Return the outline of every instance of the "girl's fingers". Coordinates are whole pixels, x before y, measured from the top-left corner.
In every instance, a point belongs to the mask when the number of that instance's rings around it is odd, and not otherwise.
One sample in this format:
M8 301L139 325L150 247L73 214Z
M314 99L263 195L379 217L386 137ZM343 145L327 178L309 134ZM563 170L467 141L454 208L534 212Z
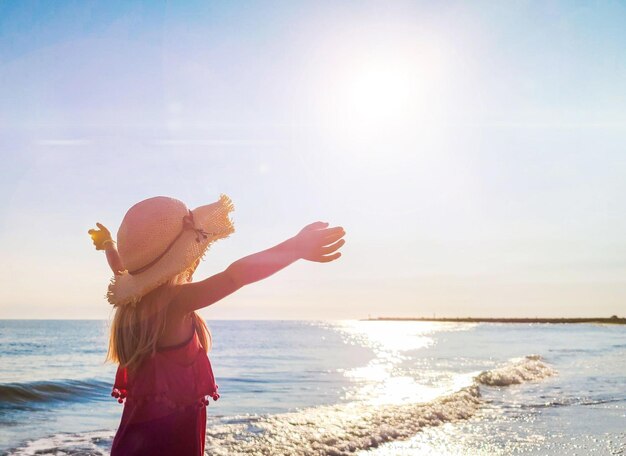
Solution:
M325 222L318 221L310 224L304 227L300 232L311 231L317 230L321 230L327 227L329 223Z
M312 239L316 239L325 240L333 237L339 235L340 238L345 232L343 227L335 227L331 228L321 229L315 231L312 235Z
M338 226L336 227L328 228L324 230L323 229L323 234L326 236L341 232L345 232L345 231L342 226Z
M341 252L337 252L331 255L318 257L315 261L323 263L329 262L337 259L341 256Z
M322 245L327 245L332 243L338 240L344 236L345 235L345 231L341 230L342 231L334 232L331 234L327 235L322 238Z
M329 224L330 223L326 222L317 221L307 226L307 229L312 230L317 230L327 228Z
M343 239L338 240L340 241L334 242L336 243L321 248L319 252L323 255L326 255L332 253L345 244L345 240Z

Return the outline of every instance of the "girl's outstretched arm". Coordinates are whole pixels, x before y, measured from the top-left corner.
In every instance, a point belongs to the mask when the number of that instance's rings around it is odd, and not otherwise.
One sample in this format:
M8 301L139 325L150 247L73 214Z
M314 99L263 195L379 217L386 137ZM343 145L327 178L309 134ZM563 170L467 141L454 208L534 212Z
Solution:
M124 269L121 262L118 252L114 243L108 243L105 248L106 255L108 263L112 270L115 275L120 275Z
M232 263L226 270L199 282L180 285L174 304L183 312L190 312L214 303L244 286L268 277L300 259L319 262L329 262L340 257L341 253L335 251L344 244L346 240L340 239L346 234L342 227L326 228L329 223L315 222L305 227L295 236L271 248L245 257Z

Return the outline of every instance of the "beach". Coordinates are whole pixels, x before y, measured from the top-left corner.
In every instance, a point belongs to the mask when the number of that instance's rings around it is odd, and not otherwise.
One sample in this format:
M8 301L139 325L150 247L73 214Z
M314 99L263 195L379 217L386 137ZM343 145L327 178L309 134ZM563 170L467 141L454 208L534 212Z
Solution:
M622 325L465 323L410 321L360 321L220 320L207 322L215 338L210 356L222 397L208 406L207 454L330 455L507 455L620 454L626 451L626 332ZM1 356L0 375L0 453L9 455L78 454L107 455L123 407L109 396L115 367L104 363L107 321L1 320L0 325Z

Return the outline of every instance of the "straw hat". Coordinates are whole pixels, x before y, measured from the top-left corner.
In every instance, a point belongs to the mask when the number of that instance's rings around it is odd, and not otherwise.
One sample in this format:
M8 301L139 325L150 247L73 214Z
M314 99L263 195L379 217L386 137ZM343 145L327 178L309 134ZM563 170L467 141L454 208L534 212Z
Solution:
M229 214L235 207L228 196L222 194L217 202L189 210L183 202L173 198L162 196L155 197L144 200L131 207L126 214L117 233L118 250L122 264L125 270L112 278L108 287L107 300L115 306L135 304L146 294L175 276L193 268L195 261L202 258L209 247L214 241L227 237L234 232L234 224L229 218Z

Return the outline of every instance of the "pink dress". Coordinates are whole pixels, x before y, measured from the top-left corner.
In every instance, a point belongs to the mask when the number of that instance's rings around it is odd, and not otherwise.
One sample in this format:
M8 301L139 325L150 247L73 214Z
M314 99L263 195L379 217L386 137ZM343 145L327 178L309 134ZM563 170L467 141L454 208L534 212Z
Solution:
M112 394L120 403L124 402L124 408L120 424L112 445L111 456L151 455L155 456L164 455L199 456L204 454L206 423L206 407L209 403L207 396L217 400L219 396L212 369L208 356L202 347L194 327L194 332L188 341L176 346L159 349L156 354L146 359L132 376L125 368L118 367Z

